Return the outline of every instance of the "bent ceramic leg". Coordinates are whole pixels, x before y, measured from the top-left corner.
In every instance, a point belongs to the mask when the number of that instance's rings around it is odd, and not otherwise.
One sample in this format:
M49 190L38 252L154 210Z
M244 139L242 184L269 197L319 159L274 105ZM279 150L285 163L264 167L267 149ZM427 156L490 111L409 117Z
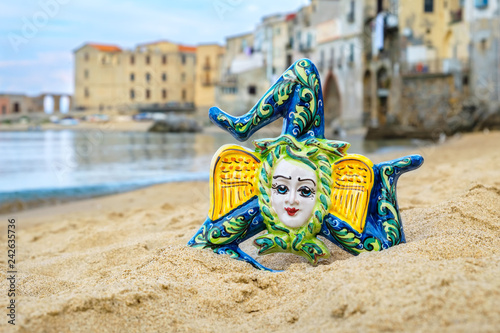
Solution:
M325 218L320 234L343 249L353 254L357 254L368 251L376 251L381 250L406 241L405 240L401 219L397 202L396 187L397 181L403 173L416 169L423 163L423 158L419 155L413 155L378 164L373 167L375 178L375 183L371 194L365 226L362 232L360 233L353 229L348 223L329 213Z
M397 182L400 176L404 173L415 169L421 166L423 162L423 157L419 155L412 155L377 164L373 167L376 178L379 180L374 187L371 202L376 206L371 209L374 218L373 221L381 226L386 240L389 242L386 246L393 246L405 241L404 233L397 200Z
M215 222L208 217L199 230L186 245L197 248L211 248L215 253L222 254L228 254L233 258L248 262L256 268L273 271L258 263L257 261L238 248L239 244L252 237L265 229L265 225L260 214L257 197Z
M309 59L302 59L293 64L264 95L251 110L244 115L239 117L231 116L217 107L212 107L209 111L209 117L212 122L230 133L238 140L243 141L248 139L254 132L281 117L284 117L283 132L299 138L310 131L310 137L324 138L324 123L320 121L323 117L323 104L318 71Z

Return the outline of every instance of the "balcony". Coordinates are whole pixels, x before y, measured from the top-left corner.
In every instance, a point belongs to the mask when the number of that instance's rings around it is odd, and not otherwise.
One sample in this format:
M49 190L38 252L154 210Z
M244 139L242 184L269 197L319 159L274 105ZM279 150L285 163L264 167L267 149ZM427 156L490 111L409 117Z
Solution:
M423 60L410 63L406 62L401 63L401 74L405 75L420 74L448 74L456 72L463 72L469 70L469 59L445 58L436 58L438 59Z
M229 75L224 75L218 83L217 81L217 85L219 86L228 87L235 87L237 84L237 77L236 75L228 74Z
M307 53L312 51L312 46L308 44L301 44L303 43L299 44L299 51L303 53Z
M208 71L212 69L212 67L209 63L205 63L203 66L203 70Z

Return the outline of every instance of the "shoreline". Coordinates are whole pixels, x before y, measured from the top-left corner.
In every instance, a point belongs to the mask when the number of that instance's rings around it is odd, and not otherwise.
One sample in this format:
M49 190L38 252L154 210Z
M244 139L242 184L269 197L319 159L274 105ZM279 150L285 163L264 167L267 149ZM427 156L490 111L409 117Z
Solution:
M194 172L190 174L181 173L159 176L152 178L124 178L120 180L106 180L109 181L92 184L85 183L63 186L49 186L52 184L44 184L40 186L35 181L24 184L23 188L10 191L0 191L0 214L15 213L23 210L46 206L52 206L67 202L126 192L160 183L208 180L209 166L208 164L203 172ZM402 155L413 152L418 146L411 148L409 142L404 143L395 141L393 146L385 146L389 143L373 142L367 143L360 139L364 134L360 131L355 129L346 140L353 144L349 152L363 154L369 157L385 156L389 150L396 156ZM199 133L195 135L208 136L213 134L227 135L227 143L236 141L228 134L222 133L219 127L212 126L203 133ZM80 143L80 149L85 148L84 143L88 141L93 143L92 138L85 138L84 142ZM58 129L77 132L86 130L86 129L67 128L69 129ZM266 134L273 135L273 129L259 134L260 138ZM363 149L371 149L378 149L372 153L363 153ZM32 136L20 134L26 139ZM44 136L33 133L37 138ZM23 133L18 130L11 133ZM430 143L422 142L422 144L428 145ZM120 131L120 133L131 133ZM13 188L12 184L9 188Z

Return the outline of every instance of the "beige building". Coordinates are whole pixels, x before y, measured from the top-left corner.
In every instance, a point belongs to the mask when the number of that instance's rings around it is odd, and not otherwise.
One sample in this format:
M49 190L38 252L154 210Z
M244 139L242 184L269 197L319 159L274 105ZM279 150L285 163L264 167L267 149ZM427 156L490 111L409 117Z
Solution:
M75 92L74 96L76 109L127 112L139 110L166 110L170 108L178 108L194 109L194 98L195 84L196 48L173 43L166 41L153 42L155 43L140 44L133 50L124 50L117 46L97 44L86 44L74 51L75 57Z
M470 38L468 22L464 18L464 1L460 0L437 1L433 0L415 1L399 2L397 14L399 18L399 32L401 36L403 60L403 71L422 72L450 72L458 66L465 66L469 56L469 46Z
M196 71L195 90L195 97L194 102L198 111L201 116L206 116L208 109L216 104L215 95L216 84L220 79L220 69L222 58L224 54L224 47L217 44L204 44L198 46L196 52Z

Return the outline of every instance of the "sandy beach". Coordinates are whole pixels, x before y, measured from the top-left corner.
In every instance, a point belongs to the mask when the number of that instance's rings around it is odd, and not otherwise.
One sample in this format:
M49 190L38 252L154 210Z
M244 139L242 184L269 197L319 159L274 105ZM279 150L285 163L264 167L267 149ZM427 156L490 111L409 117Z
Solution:
M274 254L258 258L265 266L286 270L280 273L258 271L249 265L211 252L189 248L185 245L205 219L209 206L208 183L175 183L156 186L133 192L0 216L3 225L1 244L5 254L0 258L1 267L7 267L7 218L16 218L17 306L16 329L20 332L188 332L271 331L422 332L499 332L500 321L500 132L469 134L452 138L440 146L428 145L406 153L423 155L426 161L421 168L402 177L398 184L398 195L407 243L383 251L353 256L330 244L332 256L315 267L294 255ZM7 277L4 269L0 274L2 307L7 314ZM14 331L4 313L0 322L0 331ZM401 156L404 152L373 157L375 163ZM256 252L251 244L244 244L244 250L256 257Z

